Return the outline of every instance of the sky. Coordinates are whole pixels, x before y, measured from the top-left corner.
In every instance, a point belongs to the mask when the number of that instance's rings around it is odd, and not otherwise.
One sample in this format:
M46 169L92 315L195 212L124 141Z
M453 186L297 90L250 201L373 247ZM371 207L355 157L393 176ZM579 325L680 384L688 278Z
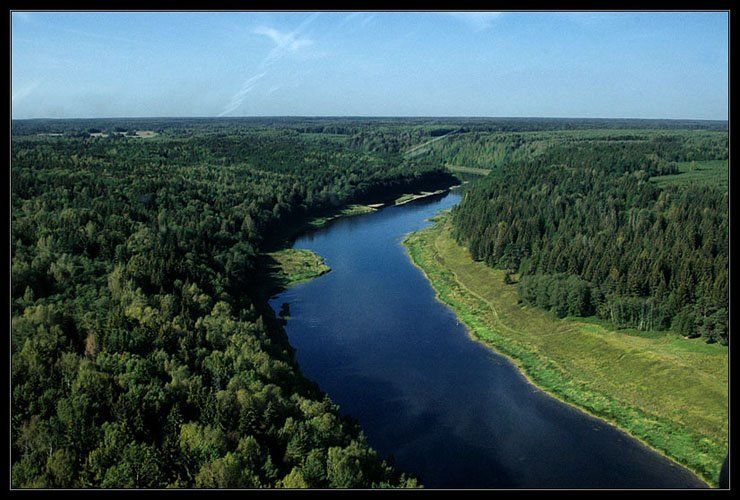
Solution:
M728 119L728 15L724 12L500 12L137 12L12 12L12 117L17 118L264 116L443 116Z

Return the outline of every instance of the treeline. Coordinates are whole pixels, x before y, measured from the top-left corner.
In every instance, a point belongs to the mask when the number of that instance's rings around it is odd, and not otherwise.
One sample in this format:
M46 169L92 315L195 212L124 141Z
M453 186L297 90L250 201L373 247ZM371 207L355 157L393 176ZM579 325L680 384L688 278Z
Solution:
M636 168L651 171L651 175L658 175L653 168L658 167L665 173L672 173L672 162L708 159L727 159L728 152L726 131L664 131L618 130L600 129L579 131L542 131L522 133L500 132L489 133L475 132L451 135L430 145L428 156L442 163L494 170L508 163L537 159L554 163L566 163L573 157L592 166L623 171Z
M619 143L557 145L533 159L508 164L475 186L453 212L454 235L469 248L474 258L521 275L519 289L523 300L561 315L596 315L620 325L646 330L672 329L684 335L724 343L728 342L728 309L729 257L728 192L710 187L657 187L649 177L671 172L671 161L684 161L702 153L711 158L726 158L726 150L717 150L714 138L697 147L662 138L649 148L639 142L634 149Z
M141 118L119 119L45 119L13 120L11 126L12 136L55 133L74 135L88 132L92 129L103 131L114 131L118 128L129 130L152 130L177 136L198 135L204 133L241 133L271 130L293 130L300 133L306 133L349 136L381 134L390 139L393 135L419 131L426 136L442 135L451 130L482 133L507 132L578 131L615 130L728 131L728 122L716 120L667 120L619 119L526 118L459 118L329 117L253 117L249 118Z
M112 138L16 137L12 143L12 295L11 366L12 388L11 431L12 484L16 487L370 487L418 485L371 450L357 424L340 416L338 408L314 385L301 375L285 334L264 298L264 284L256 269L256 257L267 235L311 213L413 183L430 189L453 181L444 171L427 164L390 162L390 158L349 151L323 149L293 131L220 134L188 124L197 134L186 140L166 133L154 139Z

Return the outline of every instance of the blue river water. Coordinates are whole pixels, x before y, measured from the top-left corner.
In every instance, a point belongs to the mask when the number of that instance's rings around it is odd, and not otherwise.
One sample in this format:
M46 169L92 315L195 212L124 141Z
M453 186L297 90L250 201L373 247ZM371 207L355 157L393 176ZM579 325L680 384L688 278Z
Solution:
M434 291L421 272L411 263L401 242L406 234L429 225L428 218L460 201L460 194L452 192L400 206L386 207L372 214L340 219L295 241L294 247L309 249L324 257L332 272L283 292L270 301L276 312L287 302L291 313L285 327L303 373L321 387L347 413L358 420L373 447L384 457L392 456L397 467L418 477L427 488L681 488L706 486L697 477L622 432L551 397L529 384L511 361L471 339L450 309L436 299Z

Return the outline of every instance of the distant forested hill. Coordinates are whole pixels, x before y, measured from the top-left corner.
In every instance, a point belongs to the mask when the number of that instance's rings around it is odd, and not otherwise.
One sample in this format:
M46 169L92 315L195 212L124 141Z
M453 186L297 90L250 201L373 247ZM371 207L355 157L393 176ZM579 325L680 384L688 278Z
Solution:
M728 342L729 241L727 175L727 133L720 131L636 131L628 132L597 131L591 132L536 134L511 134L501 137L456 138L441 145L430 154L464 164L492 169L492 174L475 186L453 212L455 238L469 247L473 257L520 274L519 290L524 301L553 311L560 316L594 314L620 325L646 330L671 329L689 337L701 336L710 342Z

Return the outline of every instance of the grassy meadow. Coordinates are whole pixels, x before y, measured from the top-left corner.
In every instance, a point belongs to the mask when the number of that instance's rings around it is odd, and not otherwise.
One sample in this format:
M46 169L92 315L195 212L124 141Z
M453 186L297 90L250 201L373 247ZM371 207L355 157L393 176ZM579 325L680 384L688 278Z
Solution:
M616 425L660 452L691 469L711 485L716 485L720 468L728 450L728 355L726 347L706 343L699 339L689 340L670 333L639 335L617 330L605 323L588 318L558 318L547 311L520 305L516 284L504 285L505 272L472 260L468 251L453 241L445 218L438 219L435 225L408 236L404 242L414 263L423 270L437 292L439 299L451 307L468 328L473 337L512 359L534 384L562 400Z

